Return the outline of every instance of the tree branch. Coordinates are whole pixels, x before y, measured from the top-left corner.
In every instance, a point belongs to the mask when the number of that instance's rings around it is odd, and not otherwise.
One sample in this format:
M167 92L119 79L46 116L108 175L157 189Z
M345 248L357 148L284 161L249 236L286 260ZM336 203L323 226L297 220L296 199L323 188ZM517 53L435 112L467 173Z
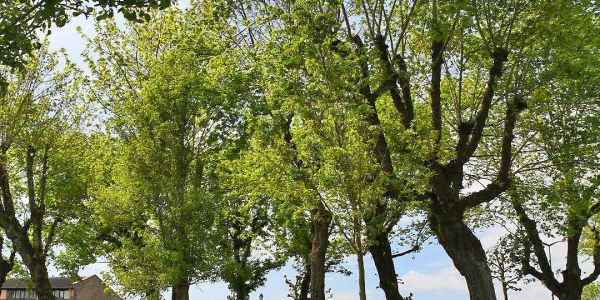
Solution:
M431 47L431 86L430 95L432 119L432 124L433 128L436 132L436 144L441 143L442 127L441 96L441 74L443 59L443 55L444 41L433 40Z
M485 126L491 107L493 98L495 93L495 89L497 82L502 75L504 63L507 61L508 53L506 50L500 48L496 48L492 54L494 61L492 66L490 69L487 85L482 97L482 106L475 119L472 123L474 125L467 124L470 128L472 125L471 131L462 133L466 135L460 138L457 146L456 157L453 161L452 164L464 165L472 156L477 148L482 137L483 130ZM464 140L470 134L470 139L466 144Z
M521 203L513 199L512 204L521 222L527 233L527 235L532 246L539 265L541 269L541 273L530 266L526 271L527 273L537 278L550 288L558 289L559 283L555 277L547 258L543 243L539 235L536 222L529 218Z
M396 258L399 257L415 252L419 251L421 248L420 244L416 244L411 248L409 249L398 253L392 254L392 258Z
M505 123L501 145L501 158L499 170L496 178L482 190L471 194L462 199L463 203L468 207L473 207L485 202L491 201L505 191L508 187L510 183L509 175L512 162L512 143L514 139L514 130L519 113L526 108L524 100L519 97L515 97L513 101L508 102L506 110ZM459 168L463 166L455 166Z
M56 233L56 229L58 225L62 222L62 218L59 217L54 220L50 227L49 232L46 238L44 246L43 255L47 255L49 250L50 250L52 244Z

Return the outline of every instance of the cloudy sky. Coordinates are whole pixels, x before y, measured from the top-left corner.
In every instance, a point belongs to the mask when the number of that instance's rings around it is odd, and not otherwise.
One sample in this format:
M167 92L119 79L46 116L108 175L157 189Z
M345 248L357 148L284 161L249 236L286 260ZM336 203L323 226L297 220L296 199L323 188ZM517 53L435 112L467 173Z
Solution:
M421 252L414 256L399 257L395 261L396 269L402 282L401 292L404 296L413 293L415 300L443 300L468 299L468 295L466 285L463 279L454 267L451 261L440 246L436 244L432 244L425 247ZM57 50L64 47L71 59L85 69L80 53L85 49L85 42L76 31L76 26L81 26L85 35L94 36L93 21L78 16L65 27L52 30L51 41L51 48ZM267 284L252 295L251 299L258 299L258 294L263 293L266 300L275 299L279 300L286 299L287 292L287 286L284 282L283 275L295 276L294 270L289 266L285 266L281 270L271 272L268 276ZM358 299L357 278L355 274L347 277L339 274L328 274L326 283L335 300L345 300ZM228 293L227 286L223 283L203 283L193 287L191 293L191 299L198 299L225 300ZM512 293L510 300L551 299L551 293L538 283L533 283L522 287L522 291ZM371 300L385 300L384 294L377 286L378 282L375 268L370 257L366 257L367 297ZM500 229L492 228L478 234L486 248L491 247L502 233ZM563 264L566 251L564 243L559 243L552 248L552 258L554 266L559 266ZM86 268L82 271L81 276L95 274L107 270L106 265L98 264ZM356 271L355 257L347 257L346 266L351 271ZM583 271L589 271L591 265L589 261L584 263Z

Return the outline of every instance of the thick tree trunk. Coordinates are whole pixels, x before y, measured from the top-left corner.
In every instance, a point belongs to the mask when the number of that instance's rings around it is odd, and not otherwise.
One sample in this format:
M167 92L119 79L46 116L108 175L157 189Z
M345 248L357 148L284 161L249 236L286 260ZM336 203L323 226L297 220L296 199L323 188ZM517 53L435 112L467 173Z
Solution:
M329 243L329 229L331 221L331 216L322 203L319 203L318 207L313 217L314 234L313 237L310 258L311 265L310 290L310 300L325 300L325 288L326 258L326 254Z
M485 252L479 240L465 223L462 219L462 214L458 214L453 216L448 213L436 213L435 211L430 214L430 225L438 240L452 260L455 266L466 281L468 287L471 300L495 300L496 298L490 269L488 265Z
M14 247L18 252L28 270L29 270L33 285L39 300L53 300L55 299L52 293L52 288L49 279L46 264L46 256L43 249L38 247L33 247L30 242L27 235L27 231L22 227L20 225L16 219L12 218L5 221L6 223L4 228L5 232L12 242Z
M172 295L171 299L174 300L189 300L189 289L190 285L189 282L182 282L172 287Z
M299 300L306 300L310 299L308 297L310 289L311 273L311 264L310 257L307 257L305 265L305 269L303 277L301 282Z
M379 281L379 287L384 291L387 300L404 300L404 298L400 295L398 287L398 280L393 260L391 248L387 233L381 232L374 237L373 244L369 246L369 250L374 261L378 273Z
M42 300L53 300L55 299L49 279L47 268L45 264L45 261L41 260L34 259L29 263L28 267L37 297L37 299Z
M556 295L559 300L581 300L583 291L583 286L574 286L576 287L568 288L564 289L564 290L561 294L557 295Z

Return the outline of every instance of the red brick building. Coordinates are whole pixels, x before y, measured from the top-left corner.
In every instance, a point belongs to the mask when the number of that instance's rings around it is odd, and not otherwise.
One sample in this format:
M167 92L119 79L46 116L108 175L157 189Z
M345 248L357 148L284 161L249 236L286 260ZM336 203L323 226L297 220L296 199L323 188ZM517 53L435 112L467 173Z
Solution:
M98 276L94 275L82 279L82 281L74 282L69 279L64 277L50 278L50 282L53 289L53 293L57 300L122 300L114 292L104 284ZM32 290L30 281L23 279L8 279L2 286L0 293L0 300L24 300L35 299L35 294Z

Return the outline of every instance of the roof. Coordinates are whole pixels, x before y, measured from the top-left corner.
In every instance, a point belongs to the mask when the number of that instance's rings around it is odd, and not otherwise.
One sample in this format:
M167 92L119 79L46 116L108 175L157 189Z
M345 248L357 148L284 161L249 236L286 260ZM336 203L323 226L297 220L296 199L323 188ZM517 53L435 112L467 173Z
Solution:
M27 289L32 287L29 279L16 278L14 279L10 279L6 280L4 284L2 285L2 289ZM62 290L71 289L73 284L72 280L66 277L53 277L49 278L52 288L55 289Z

